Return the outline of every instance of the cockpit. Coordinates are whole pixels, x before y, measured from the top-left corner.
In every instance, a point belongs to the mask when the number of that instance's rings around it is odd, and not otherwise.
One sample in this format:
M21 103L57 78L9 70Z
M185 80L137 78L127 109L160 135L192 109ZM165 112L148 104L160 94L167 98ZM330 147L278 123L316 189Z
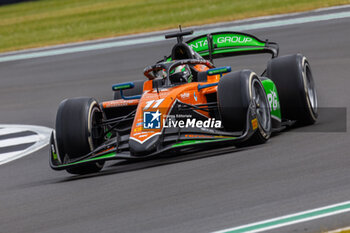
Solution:
M205 71L215 67L212 63L206 60L200 55L196 52L187 44L182 42L182 37L185 35L189 35L193 33L193 31L184 32L180 31L179 33L169 34L165 36L167 39L177 37L177 42L172 49L170 56L163 58L165 59L152 66L146 67L143 74L151 80L155 80L157 82L157 86L173 86L188 83L201 81L201 77L207 76Z
M192 59L186 59L184 60L180 60L161 62L154 65L148 67L144 70L144 74L148 79L153 80L157 79L158 80L162 80L162 86L173 86L188 83L201 81L200 76L206 76L206 70L213 68L215 66L208 61L201 59L202 60Z

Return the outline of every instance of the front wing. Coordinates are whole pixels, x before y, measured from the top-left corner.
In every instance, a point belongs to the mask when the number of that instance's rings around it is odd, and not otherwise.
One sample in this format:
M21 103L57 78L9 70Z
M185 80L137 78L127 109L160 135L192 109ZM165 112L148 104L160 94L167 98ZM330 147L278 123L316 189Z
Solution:
M119 137L115 137L108 140L100 146L90 153L75 159L64 161L57 148L57 143L54 130L52 133L50 141L50 157L49 162L52 169L57 170L64 170L72 167L76 167L85 164L100 162L110 160L143 160L166 156L173 155L219 147L231 146L246 140L250 138L258 128L256 115L254 110L250 107L247 112L246 130L239 132L229 132L211 129L204 130L196 128L190 129L180 129L178 128L162 132L162 142L165 142L165 146L158 148L155 152L141 156L133 156L128 150L128 143L129 137L124 136L124 140Z

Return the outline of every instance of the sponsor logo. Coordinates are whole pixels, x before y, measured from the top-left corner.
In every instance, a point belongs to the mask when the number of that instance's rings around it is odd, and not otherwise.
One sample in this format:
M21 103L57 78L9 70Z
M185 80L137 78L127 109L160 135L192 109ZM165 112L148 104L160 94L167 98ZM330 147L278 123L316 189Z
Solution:
M225 37L219 37L217 40L218 43L245 43L243 44L247 43L252 42L252 39L248 37L240 36L227 36Z
M142 131L142 127L136 127L134 130L134 132L138 132Z
M148 131L145 132L145 131L142 132L134 133L133 136L145 137L145 136L149 135L150 132Z
M267 96L270 106L270 108L274 110L275 111L278 107L277 95L275 91L271 90L270 91L269 95L268 93Z
M255 119L251 120L251 122L253 130L256 130L254 129L258 128L258 122L257 118L253 118Z
M124 106L136 105L140 102L139 101L138 99L130 100L123 100L119 99L121 100L116 100L104 102L102 104L104 108L123 107L121 106Z
M190 97L190 93L186 92L181 94L180 93L180 97L183 99L188 99Z
M205 40L201 40L196 42L195 44L191 44L191 48L197 48L206 47L208 46L208 42L206 38Z
M225 43L232 44L246 44L252 42L253 42L253 40L252 38L240 35L235 35L231 36L227 35L229 36L223 36L217 37L216 42L213 43L221 44ZM190 45L192 47L190 48L196 49L201 48L203 49L208 47L208 43L207 39L201 39Z
M143 128L146 129L157 129L161 128L161 114L158 109L156 112L144 112L143 117Z
M196 102L198 99L194 91L194 98Z
M146 100L151 99L156 99L160 97L161 98L167 97L169 93L169 90L167 89L162 88L158 88L159 94L157 91L153 92L149 92L148 90L147 94L145 94L146 92L143 94L142 99Z

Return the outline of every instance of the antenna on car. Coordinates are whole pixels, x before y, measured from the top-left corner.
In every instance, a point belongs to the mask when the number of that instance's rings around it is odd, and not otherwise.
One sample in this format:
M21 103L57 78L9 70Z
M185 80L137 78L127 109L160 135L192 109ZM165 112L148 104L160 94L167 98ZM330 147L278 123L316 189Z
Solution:
M179 32L168 34L165 35L165 39L174 38L176 37L178 43L182 43L183 39L183 36L190 35L194 34L193 33L193 30L186 31L182 31L182 28L180 24L179 27L180 32Z
M214 64L213 61L213 55L212 57L214 48L213 43L213 39L212 34L208 34L207 37L208 47L209 55L209 59L212 64Z

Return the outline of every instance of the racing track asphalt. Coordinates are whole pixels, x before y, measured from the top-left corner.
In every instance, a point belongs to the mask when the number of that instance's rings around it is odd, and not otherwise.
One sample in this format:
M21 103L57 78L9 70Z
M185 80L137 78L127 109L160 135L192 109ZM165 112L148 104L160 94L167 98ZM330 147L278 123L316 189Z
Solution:
M231 148L170 159L115 166L115 162L110 163L101 173L82 177L74 177L64 172L53 172L48 165L48 146L24 158L0 166L0 232L8 233L35 232L207 232L250 223L349 200L350 196L350 161L349 157L350 137L349 132L313 132L318 126L300 130L291 130L272 138L267 144L241 151ZM53 128L58 104L62 99L77 96L93 96L100 100L112 98L111 85L118 82L142 78L143 67L151 64L169 53L174 40L158 43L124 47L42 58L0 63L0 123L26 124L41 125ZM249 31L259 37L279 42L282 54L301 52L309 58L317 85L320 105L327 107L350 107L349 85L350 49L350 18ZM274 232L318 232L348 225L350 221L349 213L278 229ZM235 68L246 62L249 68L259 69L255 63L262 60L249 56L238 63L236 58L225 60ZM318 124L332 131L330 120L324 119ZM227 63L218 60L218 65Z

